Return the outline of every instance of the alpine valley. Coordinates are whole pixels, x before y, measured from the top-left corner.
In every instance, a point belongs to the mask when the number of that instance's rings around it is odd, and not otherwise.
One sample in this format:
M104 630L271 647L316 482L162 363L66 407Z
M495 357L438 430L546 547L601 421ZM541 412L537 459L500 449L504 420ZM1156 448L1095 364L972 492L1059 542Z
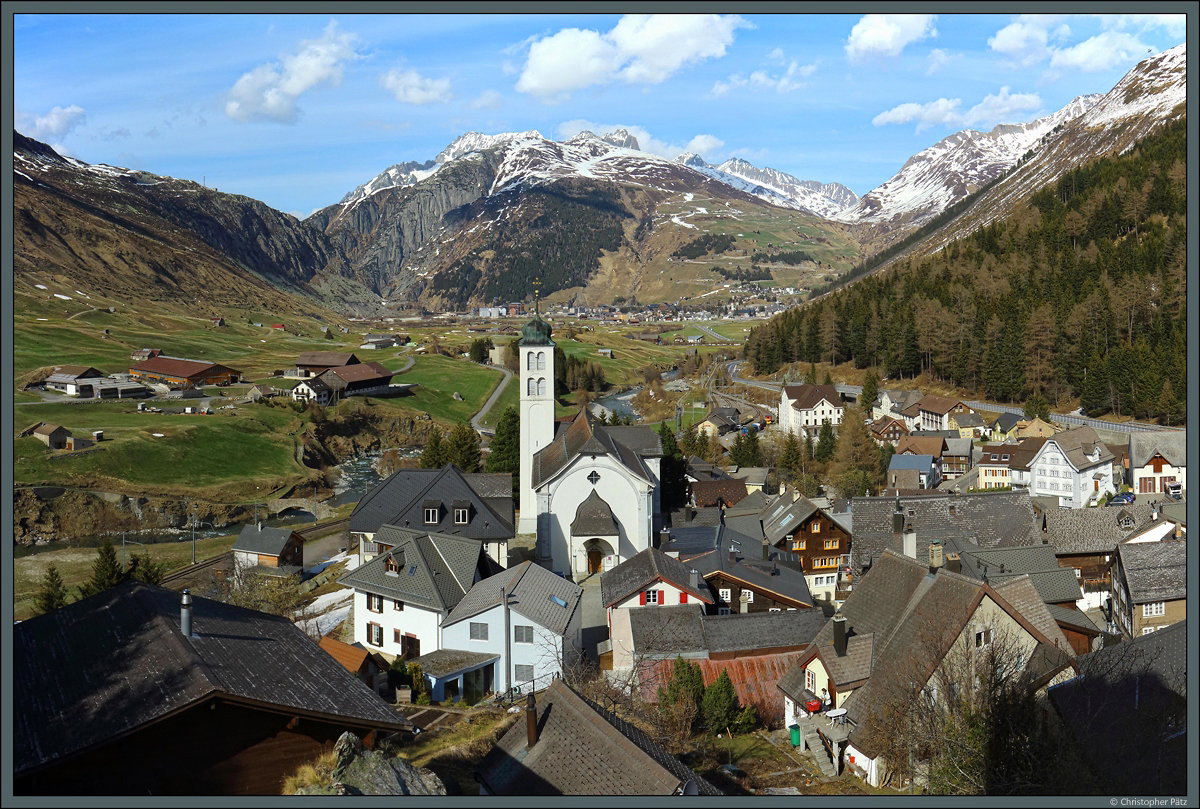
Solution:
M643 151L629 132L582 133L562 143L533 132L461 135L431 160L395 164L302 221L255 201L185 180L78 161L14 132L14 257L16 302L51 282L125 300L188 301L216 310L251 296L284 315L326 310L376 314L381 308L456 310L526 297L535 277L550 300L591 304L624 300L684 302L721 288L729 271L766 267L776 285L810 289L837 284L868 257L910 236L904 251L924 255L1012 211L1064 173L1100 156L1125 152L1156 127L1186 115L1184 44L1141 61L1108 94L1080 96L1054 114L1030 122L955 133L910 158L890 180L860 197L836 182L804 180L736 158L711 166L692 153L670 160Z

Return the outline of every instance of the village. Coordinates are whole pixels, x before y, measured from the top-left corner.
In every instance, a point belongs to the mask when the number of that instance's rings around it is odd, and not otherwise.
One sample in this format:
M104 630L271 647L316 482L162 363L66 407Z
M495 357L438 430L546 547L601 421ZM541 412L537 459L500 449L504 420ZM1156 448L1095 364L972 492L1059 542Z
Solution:
M555 332L536 306L515 340L519 470L484 472L446 464L394 470L325 531L244 524L218 576L210 562L174 572L161 585L129 580L16 625L17 794L123 793L132 778L152 794L274 794L303 766L336 748L337 764L318 788L348 794L748 794L970 792L1070 775L1076 792L1171 792L1182 788L1186 593L1186 431L1133 428L1122 434L1060 423L1048 414L983 416L966 401L918 390L759 380L756 396L709 393L705 416L656 427L612 422L593 406L556 415ZM91 366L61 366L39 383L45 395L84 399L168 397L158 412L210 412L245 375L234 367L143 349L113 378ZM380 363L358 358L382 347L415 346L408 335L366 334L358 351L307 351L244 394L246 401L286 396L305 409L353 396L404 396L413 388ZM303 613L285 618L215 596L222 586L283 589L296 581L343 604L336 622ZM869 447L874 477L865 494L843 484L815 486L809 468L835 447ZM440 774L404 762L404 750L473 725L494 730ZM80 452L106 439L39 422L24 430L55 451ZM1010 757L987 761L971 744L981 728L1009 741ZM46 669L76 671L82 684L69 692L37 688ZM374 750L388 752L387 786L360 771ZM738 738L758 741L768 766L732 756ZM730 762L711 757L718 739Z

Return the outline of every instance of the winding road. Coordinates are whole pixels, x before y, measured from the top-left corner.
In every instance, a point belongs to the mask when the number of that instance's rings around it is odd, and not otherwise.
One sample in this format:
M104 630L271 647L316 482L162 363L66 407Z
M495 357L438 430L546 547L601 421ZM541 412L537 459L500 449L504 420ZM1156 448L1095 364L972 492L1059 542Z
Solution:
M508 369L498 366L491 366L505 375L495 388L480 410L471 418L471 425L478 433L486 435L495 435L494 429L481 426L480 421L490 410L504 390L513 375Z

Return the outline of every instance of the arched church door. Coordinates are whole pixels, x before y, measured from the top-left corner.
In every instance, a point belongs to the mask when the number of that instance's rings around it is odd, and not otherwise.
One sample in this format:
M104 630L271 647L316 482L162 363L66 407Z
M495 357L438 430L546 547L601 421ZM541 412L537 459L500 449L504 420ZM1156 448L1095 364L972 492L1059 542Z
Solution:
M588 566L588 574L601 572L601 568L603 557L603 552L598 549L590 549L587 554Z

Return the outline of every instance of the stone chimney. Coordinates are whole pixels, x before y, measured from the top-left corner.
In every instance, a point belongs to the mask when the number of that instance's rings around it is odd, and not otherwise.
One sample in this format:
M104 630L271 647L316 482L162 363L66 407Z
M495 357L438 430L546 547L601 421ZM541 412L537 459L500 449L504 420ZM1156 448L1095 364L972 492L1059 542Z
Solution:
M192 637L192 621L193 617L192 604L192 599L189 588L182 591L181 608L181 617L180 628L181 634L185 637Z
M1180 539L1182 536L1182 528L1181 524L1177 522L1175 525L1173 535L1175 539Z
M904 526L902 537L902 543L903 555L912 559L917 559L916 548L916 534L911 522Z
M899 498L897 498L895 510L893 514L893 533L902 533L904 526L904 516L902 508L900 504Z
M835 652L838 657L845 656L847 649L847 622L844 616L839 613L832 618L834 637L834 646Z
M930 543L928 552L929 560L928 559L930 571L934 573L943 566L944 562L943 555L943 546L940 539L935 538Z
M534 694L530 693L527 697L525 712L527 731L527 747L531 748L537 743L539 736L537 722L537 712L535 706Z
M954 573L961 573L961 557L956 553L951 552L945 555L946 565L945 564L947 570Z

